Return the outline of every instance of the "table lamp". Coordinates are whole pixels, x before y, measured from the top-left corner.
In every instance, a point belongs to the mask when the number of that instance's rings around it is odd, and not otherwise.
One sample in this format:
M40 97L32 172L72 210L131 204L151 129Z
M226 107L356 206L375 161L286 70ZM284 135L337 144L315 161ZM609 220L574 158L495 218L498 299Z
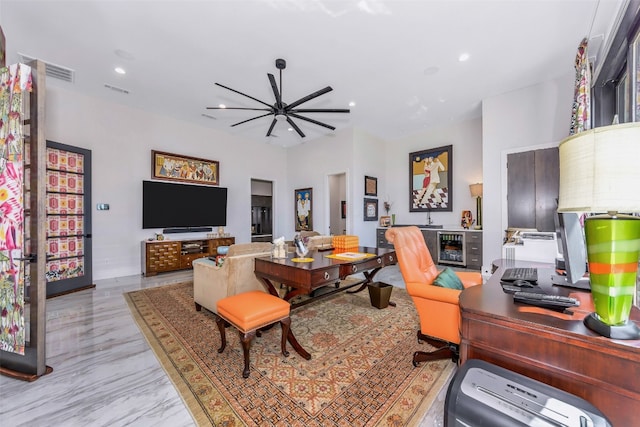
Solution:
M469 185L470 192L472 197L476 198L476 228L481 230L482 226L482 206L483 184L481 183L477 183Z
M599 214L585 218L585 234L590 277L590 286L596 311L585 318L584 323L588 328L601 335L616 339L640 339L640 328L629 318L632 307L636 284L640 247L640 218L627 214L640 212L640 123L628 123L617 125L601 127L579 133L562 141L559 146L560 174L558 212L585 212Z

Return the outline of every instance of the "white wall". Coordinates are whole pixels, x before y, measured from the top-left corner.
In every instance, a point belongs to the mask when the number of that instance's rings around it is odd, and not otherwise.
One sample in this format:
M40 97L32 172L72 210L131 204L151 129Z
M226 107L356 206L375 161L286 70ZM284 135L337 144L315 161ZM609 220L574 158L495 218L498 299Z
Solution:
M387 187L384 194L388 194L392 207L391 212L396 214L396 224L411 224L422 225L427 223L427 212L409 212L409 153L442 146L453 145L452 153L453 163L453 196L451 212L431 212L431 218L434 224L441 224L446 227L460 227L461 211L466 210L471 210L475 218L476 204L470 194L469 185L473 183L482 182L482 143L482 122L479 118L459 123L451 124L393 141L386 145L386 161Z
M229 188L228 223L226 229L240 242L250 242L251 178L273 181L274 236L294 236L294 213L293 190L299 188L313 187L313 229L328 234L329 175L346 173L347 233L359 235L361 244L375 247L377 222L363 220L364 175L378 177L379 216L384 214L383 201L390 201L398 224L426 224L426 213L409 213L409 189L408 153L434 147L453 145L453 212L432 212L433 222L448 227L459 227L461 210L475 211L475 202L469 193L469 183L484 182L483 215L484 265L501 256L504 204L501 193L505 182L502 173L504 153L522 147L554 144L567 136L573 86L573 75L562 78L486 100L483 105L483 118L444 126L392 141L381 140L360 129L344 129L330 136L307 142L287 150L261 142L253 142L230 134L88 97L57 87L47 88L47 139L92 150L93 158L93 270L95 279L141 274L140 242L152 236L156 230L141 229L141 180L150 179L152 149L211 159L220 161L220 185ZM110 203L110 211L96 211L96 203ZM189 234L170 236L174 238L202 236Z
M568 72L565 76L533 86L500 95L483 101L482 137L483 143L483 219L483 265L489 266L492 261L501 257L501 247L507 222L506 192L506 153L520 151L524 148L533 149L554 146L569 135L572 105L574 74Z
M250 229L251 177L274 181L275 233L282 233L285 221L281 220L281 203L291 195L286 184L286 157L283 149L263 143L249 141L225 133L88 97L56 87L47 88L45 127L47 139L92 150L92 165L93 265L94 279L137 274L141 272L141 241L152 236L156 230L142 230L141 182L151 178L151 149L216 160L220 161L220 186L228 187L228 220L226 230L236 237L237 242L250 242ZM95 208L96 203L110 203L110 210L98 212ZM167 209L179 209L167 199ZM184 236L197 238L203 236L192 233ZM175 239L182 236L170 235Z

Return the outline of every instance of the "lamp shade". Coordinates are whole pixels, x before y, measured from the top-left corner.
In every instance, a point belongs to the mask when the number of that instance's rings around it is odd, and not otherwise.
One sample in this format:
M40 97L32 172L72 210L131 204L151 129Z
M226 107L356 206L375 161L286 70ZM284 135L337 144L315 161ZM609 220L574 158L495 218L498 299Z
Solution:
M469 186L470 192L472 197L482 197L483 193L483 184L481 183L475 183L477 184L472 184Z
M577 134L562 141L559 147L560 172L558 212L594 212L598 213L615 212L628 213L640 211L640 123L628 123L617 125L600 127Z

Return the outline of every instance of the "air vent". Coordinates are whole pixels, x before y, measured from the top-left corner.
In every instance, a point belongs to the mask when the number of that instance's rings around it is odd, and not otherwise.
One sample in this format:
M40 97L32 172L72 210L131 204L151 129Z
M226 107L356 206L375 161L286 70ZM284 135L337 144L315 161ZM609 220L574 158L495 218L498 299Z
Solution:
M104 87L111 90L124 94L128 94L130 93L129 90L111 85L109 84L104 84Z
M43 61L45 65L45 72L46 76L68 82L73 84L75 76L75 71L69 68ZM36 59L27 55L18 53L22 63L27 63Z
M204 113L202 113L201 116L209 119L216 120L217 120L217 118L211 115Z

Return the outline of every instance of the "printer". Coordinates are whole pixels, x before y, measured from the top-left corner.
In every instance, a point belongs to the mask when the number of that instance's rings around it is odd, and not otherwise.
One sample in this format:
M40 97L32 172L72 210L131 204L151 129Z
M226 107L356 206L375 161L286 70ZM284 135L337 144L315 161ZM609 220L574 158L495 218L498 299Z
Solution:
M610 427L611 423L599 410L585 400L561 390L511 371L478 359L470 359L461 366L449 385L445 400L445 426L452 427L484 426L488 427L527 426Z
M558 254L558 242L556 232L542 232L527 230L518 230L512 234L507 242L503 244L502 253L502 258L506 260L540 262L554 264Z

